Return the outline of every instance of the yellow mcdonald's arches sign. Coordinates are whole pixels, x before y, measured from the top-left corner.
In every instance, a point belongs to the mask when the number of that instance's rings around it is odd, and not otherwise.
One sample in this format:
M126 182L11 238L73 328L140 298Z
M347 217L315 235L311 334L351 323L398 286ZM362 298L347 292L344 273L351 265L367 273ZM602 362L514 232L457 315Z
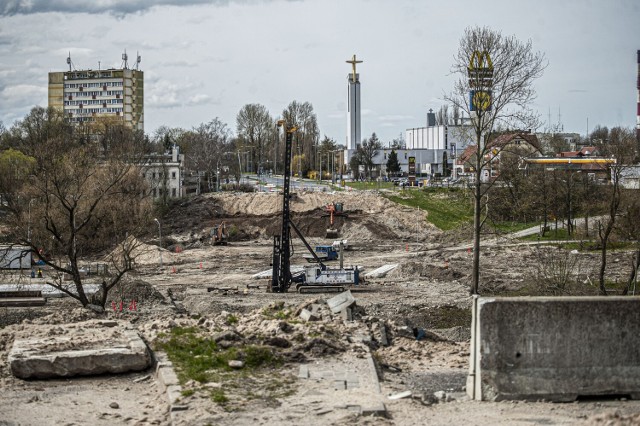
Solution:
M487 51L474 51L470 59L469 66L469 71L478 70L493 70L493 66L491 58Z

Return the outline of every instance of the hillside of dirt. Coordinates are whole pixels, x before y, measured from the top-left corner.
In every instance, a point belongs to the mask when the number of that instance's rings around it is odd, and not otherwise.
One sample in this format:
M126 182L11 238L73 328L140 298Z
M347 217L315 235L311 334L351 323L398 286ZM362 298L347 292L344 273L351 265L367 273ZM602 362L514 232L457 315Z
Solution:
M334 228L338 229L340 237L362 241L401 241L407 239L415 239L417 228L421 228L421 238L437 235L441 231L425 222L425 212L397 205L376 193L360 191L345 193L304 192L293 194L290 202L291 218L306 238L323 238L330 223L330 219L325 209L326 205L332 202L343 202L345 216L335 216ZM164 233L181 244L190 244L206 240L212 227L223 222L231 229L229 241L244 241L260 239L270 239L281 232L282 196L276 193L219 193L204 195L183 201L173 206L163 219Z

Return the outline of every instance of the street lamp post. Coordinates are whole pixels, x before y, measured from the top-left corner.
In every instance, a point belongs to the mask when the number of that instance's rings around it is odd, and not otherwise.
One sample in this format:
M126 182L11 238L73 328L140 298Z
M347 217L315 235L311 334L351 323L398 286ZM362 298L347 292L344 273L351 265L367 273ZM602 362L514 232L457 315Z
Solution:
M154 218L154 221L157 223L159 231L159 237L160 241L159 250L159 256L160 264L161 268L163 266L162 255L161 248L162 250L162 238L161 225L160 221L156 218Z
M30 199L28 207L28 222L27 237L27 241L30 242L31 242L31 235L30 226L31 208L31 204L34 200L35 199Z

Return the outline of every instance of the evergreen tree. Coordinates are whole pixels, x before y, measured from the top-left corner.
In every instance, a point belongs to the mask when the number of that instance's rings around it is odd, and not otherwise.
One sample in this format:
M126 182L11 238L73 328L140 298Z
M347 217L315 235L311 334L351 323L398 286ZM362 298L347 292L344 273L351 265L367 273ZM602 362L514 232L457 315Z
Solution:
M394 176L398 174L401 170L400 163L399 163L397 154L395 150L392 150L388 156L386 166L386 170L388 174Z

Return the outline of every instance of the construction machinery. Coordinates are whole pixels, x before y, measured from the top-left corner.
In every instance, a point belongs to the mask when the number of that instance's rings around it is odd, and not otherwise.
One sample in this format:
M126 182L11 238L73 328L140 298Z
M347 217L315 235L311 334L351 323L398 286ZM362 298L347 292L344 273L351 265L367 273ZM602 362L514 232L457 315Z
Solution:
M308 254L302 256L310 263L316 262L316 258L322 261L330 261L338 259L338 252L336 247L332 245L317 245L314 250L316 256Z
M228 236L225 223L223 221L221 224L213 227L210 232L212 245L228 245Z
M279 120L276 126L284 128L285 132L284 172L283 183L282 225L280 235L274 235L271 285L268 291L275 292L287 292L293 282L297 291L306 292L343 291L346 286L356 285L360 283L359 271L357 267L343 268L342 249L340 253L340 268L328 268L316 254L297 227L290 219L290 184L291 170L292 136L297 129L293 126L287 127L284 120ZM304 244L316 263L312 265L305 266L302 271L292 276L290 267L291 247L290 229L293 229Z
M340 216L344 215L343 204L341 203L332 202L325 206L325 211L328 213L323 216L330 216L330 227L326 231L326 238L338 238L338 230L334 226L334 216Z

